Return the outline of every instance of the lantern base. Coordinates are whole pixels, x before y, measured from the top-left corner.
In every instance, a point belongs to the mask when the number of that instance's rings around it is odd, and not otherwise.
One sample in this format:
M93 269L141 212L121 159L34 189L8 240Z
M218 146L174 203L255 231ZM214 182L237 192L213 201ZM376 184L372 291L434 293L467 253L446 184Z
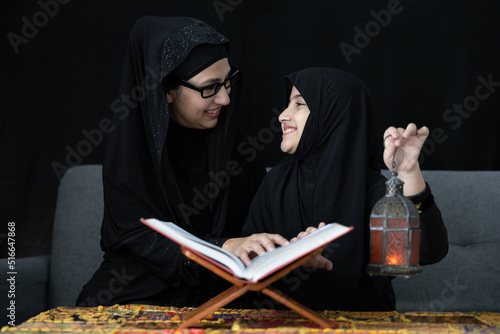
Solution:
M393 276L406 276L406 278L421 273L422 269L420 266L413 266L407 267L409 266L385 265L381 265L367 264L366 271L370 276L374 275Z

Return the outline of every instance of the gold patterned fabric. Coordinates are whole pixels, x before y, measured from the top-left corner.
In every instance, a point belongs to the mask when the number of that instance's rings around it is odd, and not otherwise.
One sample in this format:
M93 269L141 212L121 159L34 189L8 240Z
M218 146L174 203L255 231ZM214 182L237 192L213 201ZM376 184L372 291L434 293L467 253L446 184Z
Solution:
M196 334L201 333L301 333L426 333L500 333L500 313L474 313L448 312L444 313L426 312L353 312L325 311L321 314L330 321L331 327L324 329L293 311L275 310L220 309L210 315L195 327L181 330L177 329L184 315L190 308L161 307L148 305L116 305L112 307L82 307L78 308L60 307L42 313L15 327L4 326L1 333L96 333L109 334L188 333Z

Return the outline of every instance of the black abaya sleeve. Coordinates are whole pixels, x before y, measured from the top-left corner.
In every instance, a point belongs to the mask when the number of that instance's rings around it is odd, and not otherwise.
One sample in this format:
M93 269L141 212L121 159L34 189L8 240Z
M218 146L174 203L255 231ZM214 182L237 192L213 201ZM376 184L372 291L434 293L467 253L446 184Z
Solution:
M202 270L200 266L190 263L190 260L181 253L179 245L160 234L152 230L144 233L131 235L126 244L126 252L134 256L143 267L150 273L169 286L177 286L182 284L194 286L198 284Z
M426 265L436 263L443 259L448 254L448 239L447 230L441 215L441 213L436 203L434 203L420 213L421 236L420 261L420 265Z

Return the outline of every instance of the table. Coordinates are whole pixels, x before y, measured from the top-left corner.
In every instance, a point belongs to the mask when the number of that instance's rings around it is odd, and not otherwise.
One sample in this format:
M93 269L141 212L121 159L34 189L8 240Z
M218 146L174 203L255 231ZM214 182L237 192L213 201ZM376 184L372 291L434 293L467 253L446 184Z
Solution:
M46 311L14 327L3 327L1 332L6 334L19 333L101 333L105 334L190 333L194 334L205 333L221 334L228 333L403 333L500 333L500 313L478 312L465 313L459 312L438 313L434 312L353 312L325 311L320 313L331 323L330 328L322 329L316 324L293 311L281 310L220 309L212 313L194 327L186 329L177 329L182 320L183 315L193 309L189 308L163 307L148 305L135 305L117 305L110 307L60 307Z

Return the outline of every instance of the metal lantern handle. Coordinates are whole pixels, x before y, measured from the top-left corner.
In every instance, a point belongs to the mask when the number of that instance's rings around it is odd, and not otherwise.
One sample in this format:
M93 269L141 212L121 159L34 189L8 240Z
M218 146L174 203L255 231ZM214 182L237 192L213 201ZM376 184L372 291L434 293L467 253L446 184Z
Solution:
M399 147L396 147L393 155L392 162L392 168L394 172L396 168L396 163L395 159L398 148ZM410 249L410 230L408 230L407 233L406 244L405 248L408 249Z
M395 156L396 158L396 153L398 149L398 147L396 147L393 155L392 162L392 168L394 172L396 168Z

